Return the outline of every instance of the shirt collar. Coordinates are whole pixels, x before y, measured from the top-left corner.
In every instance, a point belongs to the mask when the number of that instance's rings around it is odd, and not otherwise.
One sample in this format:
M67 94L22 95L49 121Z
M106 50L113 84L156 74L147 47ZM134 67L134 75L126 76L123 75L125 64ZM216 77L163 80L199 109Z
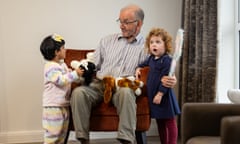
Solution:
M132 43L137 42L138 42L144 37L140 34L142 33L139 33L132 42ZM124 38L120 32L118 35L118 40L122 39L123 38Z

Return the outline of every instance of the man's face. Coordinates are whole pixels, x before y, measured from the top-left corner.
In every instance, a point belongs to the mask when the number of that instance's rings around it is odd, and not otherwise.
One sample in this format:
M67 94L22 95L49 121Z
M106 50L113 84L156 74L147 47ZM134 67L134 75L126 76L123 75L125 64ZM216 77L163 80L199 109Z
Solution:
M138 31L139 27L139 24L138 26L139 20L136 19L134 15L134 12L129 10L124 10L126 11L121 11L120 16L118 21L120 25L120 28L122 32L123 37L129 38L134 37L138 34L139 30Z

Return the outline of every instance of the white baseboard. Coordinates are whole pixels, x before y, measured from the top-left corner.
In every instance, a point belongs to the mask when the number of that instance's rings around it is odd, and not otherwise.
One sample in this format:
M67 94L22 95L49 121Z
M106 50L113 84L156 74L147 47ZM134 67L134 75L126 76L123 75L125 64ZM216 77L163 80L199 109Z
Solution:
M4 144L19 143L26 143L35 142L39 142L43 141L43 131L41 130L37 130L35 131L25 131L9 132L0 132L0 144Z
M117 134L116 132L90 132L90 139L105 139L116 138ZM75 136L75 132L73 131L71 131L69 136L68 140L76 140Z
M90 132L90 139L105 139L116 138L117 136L117 132ZM151 131L147 131L147 136L157 136L156 132L153 130L149 130ZM71 131L69 138L69 140L75 140L75 135L74 131Z

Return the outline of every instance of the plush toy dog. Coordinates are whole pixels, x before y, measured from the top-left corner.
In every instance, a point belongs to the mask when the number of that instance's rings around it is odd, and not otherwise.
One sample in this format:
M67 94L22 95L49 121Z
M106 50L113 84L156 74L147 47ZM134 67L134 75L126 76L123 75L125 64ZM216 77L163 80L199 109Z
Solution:
M141 95L141 88L143 87L144 83L142 81L138 80L136 80L134 76L130 76L128 77L124 77L116 78L116 85L118 90L120 87L128 87L132 89L135 93L137 96Z
M86 57L88 58L84 59L83 59L79 61L75 60L71 61L71 67L75 69L77 68L81 68L85 70L84 71L82 78L84 79L80 80L82 84L87 85L89 85L93 79L93 78L95 75L96 71L96 67L94 63L94 54L93 52L89 52Z
M105 103L109 103L112 97L112 94L117 90L122 87L128 87L132 89L135 93L137 96L141 95L141 88L143 87L144 83L142 81L138 80L136 80L133 76L125 77L120 77L115 79L115 78L108 76L106 77L104 77L103 80L105 86L104 97L104 101Z

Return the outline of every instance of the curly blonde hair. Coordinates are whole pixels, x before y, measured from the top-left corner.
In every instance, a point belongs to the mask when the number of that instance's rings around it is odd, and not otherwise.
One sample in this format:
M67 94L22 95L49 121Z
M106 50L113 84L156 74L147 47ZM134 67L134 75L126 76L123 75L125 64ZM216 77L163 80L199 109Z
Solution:
M160 36L164 42L166 50L167 55L168 54L171 54L173 50L172 45L172 38L170 34L165 30L161 28L153 28L149 33L146 38L145 47L147 50L149 54L150 52L149 48L150 44L150 40L152 36Z

